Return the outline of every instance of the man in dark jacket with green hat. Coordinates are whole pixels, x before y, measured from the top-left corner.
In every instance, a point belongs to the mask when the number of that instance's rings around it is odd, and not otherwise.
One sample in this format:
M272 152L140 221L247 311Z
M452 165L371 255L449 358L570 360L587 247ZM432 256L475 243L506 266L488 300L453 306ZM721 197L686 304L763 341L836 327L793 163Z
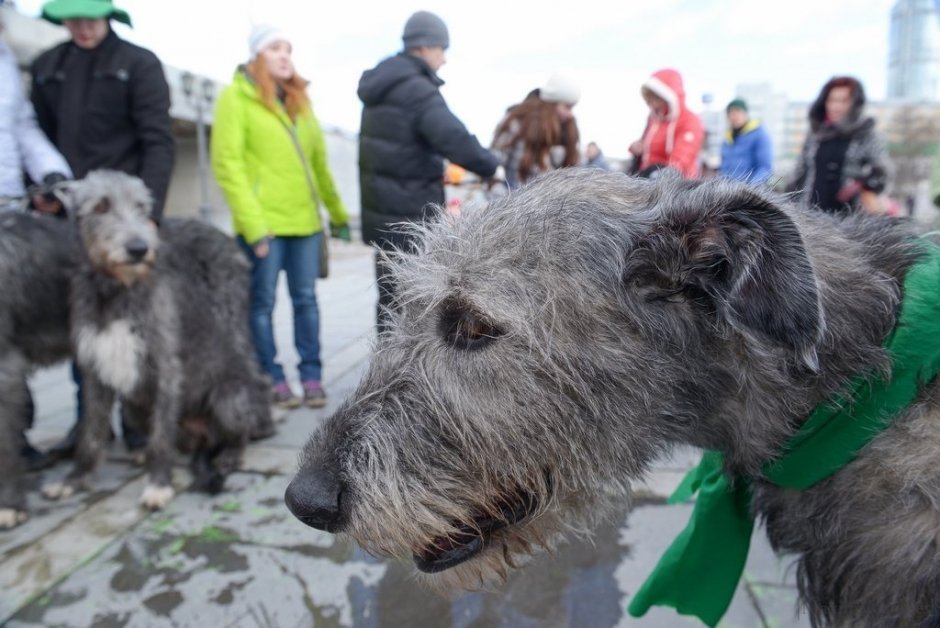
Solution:
M43 5L42 18L56 24L64 24L72 39L43 53L32 64L32 99L40 126L66 158L76 178L81 178L91 170L103 168L119 170L140 177L154 197L153 218L158 221L161 216L174 161L174 142L169 111L169 90L160 61L151 51L120 39L110 28L109 19L131 25L130 16L107 0L54 0Z
M396 223L419 222L430 216L434 205L443 205L445 198L443 184L444 158L484 178L493 177L499 163L450 111L438 89L444 82L435 74L445 62L445 51L449 45L449 33L442 19L431 12L419 11L409 18L403 32L403 52L382 61L374 68L365 72L359 83L358 94L364 105L360 129L359 158L363 237L366 242L387 250L393 248L410 249L410 237L395 227ZM386 309L394 306L395 288L379 255L375 261L379 292L378 325L381 332L387 324Z
M72 39L39 55L31 65L33 103L40 126L66 159L76 178L82 178L90 171L104 168L122 171L141 178L153 195L152 219L158 223L161 217L174 161L175 148L169 111L170 103L169 90L160 61L151 51L122 40L111 30L110 19L132 26L130 16L107 0L53 0L42 5L42 17L55 24L63 24L68 30ZM68 436L51 450L51 455L61 458L73 455L79 426L77 421ZM124 439L130 450L144 447L146 435L124 427ZM73 368L74 379L78 385L78 422L82 417L80 374Z

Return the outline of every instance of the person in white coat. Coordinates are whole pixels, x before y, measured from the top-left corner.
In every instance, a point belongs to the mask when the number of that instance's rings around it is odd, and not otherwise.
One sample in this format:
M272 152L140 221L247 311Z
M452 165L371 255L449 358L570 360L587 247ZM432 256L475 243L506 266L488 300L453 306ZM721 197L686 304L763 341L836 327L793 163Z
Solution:
M25 95L21 75L12 52L6 43L0 39L0 213L13 210L23 211L28 206L27 191L24 181L24 170L33 181L47 185L71 178L72 173L66 161L38 126L31 102ZM32 470L50 465L50 459L31 445L23 431L19 449L27 467ZM59 202L50 197L39 194L32 199L33 208L45 213L58 213L61 209ZM33 411L31 405L24 422L25 427L32 425Z
M22 77L11 49L4 41L0 40L0 211L25 208L27 192L24 182L24 171L34 182L49 185L72 177L71 171L66 161L38 126L32 104L25 94ZM60 207L56 201L37 195L33 200L34 207L40 211L52 213L59 211Z

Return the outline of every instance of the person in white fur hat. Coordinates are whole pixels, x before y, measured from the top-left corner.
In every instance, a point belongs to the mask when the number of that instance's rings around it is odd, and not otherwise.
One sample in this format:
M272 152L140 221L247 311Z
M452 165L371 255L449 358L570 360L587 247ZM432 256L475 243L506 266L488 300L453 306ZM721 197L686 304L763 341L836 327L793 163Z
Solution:
M577 165L580 159L579 146L579 133L573 109L580 99L580 88L571 78L555 72L538 88L529 93L522 102L511 107L496 129L491 149L500 157L506 173L507 184L511 189L523 185L538 175L559 168Z
M272 382L272 403L289 409L302 404L319 408L326 404L320 354L319 313L315 290L324 239L331 236L349 241L348 215L328 166L326 141L307 93L308 82L294 70L290 38L277 27L263 25L252 28L248 41L250 61L237 70L231 84L220 94L215 111L211 148L212 168L230 208L238 241L252 265L250 319L258 360ZM295 346L300 358L298 369L303 391L303 399L296 396L287 381L285 370L276 359L277 352L272 324L278 276L282 271L286 274L293 307ZM329 215L329 226L323 221Z

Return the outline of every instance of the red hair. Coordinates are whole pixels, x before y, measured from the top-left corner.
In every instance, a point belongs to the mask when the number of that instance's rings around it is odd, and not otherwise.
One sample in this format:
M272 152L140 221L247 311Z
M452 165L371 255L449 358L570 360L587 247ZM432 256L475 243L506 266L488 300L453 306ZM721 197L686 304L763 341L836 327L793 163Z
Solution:
M566 150L562 166L573 166L578 163L579 157L577 147L579 140L579 131L574 118L562 122L557 113L556 103L546 102L537 97L527 97L524 101L512 107L495 130L494 137L499 138L510 132L517 122L519 130L504 144L510 149L517 141L523 141L524 150L518 166L519 181L525 183L533 171L543 172L550 167L550 151L553 146L561 145Z
M310 110L311 106L306 90L309 83L296 72L288 80L278 80L271 75L266 62L262 56L258 55L255 59L246 65L247 72L255 82L260 98L264 105L273 112L277 110L278 89L282 90L284 107L291 120L296 120L298 116Z
M846 87L850 89L850 94L854 99L860 83L854 78L846 76L838 76L840 77L835 77L830 80L827 85L827 95L833 88Z

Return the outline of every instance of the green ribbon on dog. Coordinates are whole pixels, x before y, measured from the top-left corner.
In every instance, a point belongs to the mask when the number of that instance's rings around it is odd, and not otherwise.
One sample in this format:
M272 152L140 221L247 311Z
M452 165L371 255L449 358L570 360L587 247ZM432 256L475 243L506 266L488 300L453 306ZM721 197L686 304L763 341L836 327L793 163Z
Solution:
M924 256L908 270L904 282L904 297L897 323L883 345L893 360L890 380L872 373L855 379L847 392L830 403L820 404L783 448L780 457L764 466L762 479L786 489L805 490L830 476L848 463L904 409L914 401L920 389L940 372L940 247L924 241ZM729 477L725 471L723 454L706 450L699 465L688 474L668 502L675 503L698 495L689 523L662 556L655 569L634 596L628 608L630 615L641 618L652 605L669 606L683 614L696 616L709 626L716 626L730 604L746 562L754 521L750 508L750 477Z

